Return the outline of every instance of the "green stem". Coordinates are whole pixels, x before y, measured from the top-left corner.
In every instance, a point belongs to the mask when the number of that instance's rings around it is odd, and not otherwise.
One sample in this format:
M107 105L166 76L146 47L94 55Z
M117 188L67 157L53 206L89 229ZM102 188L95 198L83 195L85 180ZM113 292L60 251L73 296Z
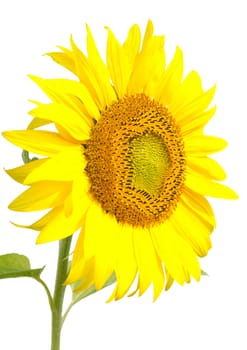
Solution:
M64 284L67 275L68 269L68 258L72 236L67 238L59 241L59 250L57 266L56 278L53 299L52 322L52 333L51 350L60 350L60 340L62 324L62 313L64 297L66 287Z

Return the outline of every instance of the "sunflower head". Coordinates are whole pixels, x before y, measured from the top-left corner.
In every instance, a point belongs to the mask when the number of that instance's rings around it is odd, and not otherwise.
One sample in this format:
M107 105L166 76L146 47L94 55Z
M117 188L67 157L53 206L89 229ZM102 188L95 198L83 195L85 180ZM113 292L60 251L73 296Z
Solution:
M137 24L131 27L124 43L120 43L109 28L106 51L106 62L101 58L89 27L87 25L87 55L82 52L71 38L71 48L47 54L56 62L72 72L77 79L46 79L30 76L51 100L48 104L37 102L30 113L33 118L27 130L5 132L4 136L15 145L43 157L29 163L7 171L10 176L29 188L9 205L12 210L28 212L47 209L46 214L28 227L39 232L37 242L41 243L62 239L80 231L74 252L67 284L80 280L79 291L95 284L96 289L102 288L113 271L116 276L116 286L110 299L119 299L126 294L136 279L139 296L153 283L155 300L164 288L168 289L174 280L181 284L192 279L200 280L201 271L198 258L206 255L211 245L210 236L215 226L215 217L206 196L233 199L238 198L234 191L219 182L226 178L224 170L210 155L225 148L227 142L217 137L205 135L203 129L215 112L215 107L209 107L214 96L215 86L204 92L199 74L193 71L183 78L183 58L179 47L170 63L165 63L164 37L154 35L152 22L148 21L143 41ZM53 129L45 130L47 124L51 124Z
M86 172L91 184L91 194L104 210L115 217L119 223L126 224L136 227L150 227L158 224L168 218L175 207L180 195L184 181L185 160L182 137L172 117L168 113L167 109L143 93L124 97L115 102L103 112L101 118L91 131L91 136L86 145L85 155L87 160Z

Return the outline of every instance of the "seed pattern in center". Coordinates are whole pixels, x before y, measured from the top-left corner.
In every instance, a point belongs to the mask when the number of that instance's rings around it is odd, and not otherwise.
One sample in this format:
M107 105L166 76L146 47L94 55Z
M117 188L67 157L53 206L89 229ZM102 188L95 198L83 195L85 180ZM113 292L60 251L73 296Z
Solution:
M185 178L185 157L182 137L173 117L168 112L167 108L143 94L126 96L109 106L103 111L101 117L92 129L90 138L85 147L85 154L87 161L86 172L90 181L90 192L94 199L100 204L104 211L115 216L119 223L131 225L135 227L150 227L166 220L175 209L181 193Z

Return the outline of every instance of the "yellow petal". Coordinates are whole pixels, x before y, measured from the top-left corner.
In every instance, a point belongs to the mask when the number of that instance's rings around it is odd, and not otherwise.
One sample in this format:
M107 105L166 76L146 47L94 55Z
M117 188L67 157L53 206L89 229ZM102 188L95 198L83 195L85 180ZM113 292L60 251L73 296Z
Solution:
M35 129L41 127L45 125L47 125L53 123L49 120L42 119L38 118L33 118L31 122L29 124L27 128L28 129Z
M174 281L174 280L168 272L166 270L166 285L165 289L166 291L170 289Z
M82 173L86 165L86 162L82 152L81 146L77 146L72 149L62 152L50 159L47 159L47 161L39 167L33 170L27 177L24 182L26 184L30 184L41 181L45 180L54 181L72 181L78 176Z
M184 137L185 145L185 152L187 153L191 156L200 156L200 157L213 153L223 150L227 145L227 143L224 139L216 137L210 136L195 136L189 135L188 137Z
M189 171L186 177L185 185L192 190L206 196L208 196L227 199L238 199L238 196L233 190L226 186L209 180L206 178L197 175L191 171Z
M115 253L115 244L116 236L119 230L119 226L117 223L115 218L104 212L98 203L92 202L88 210L85 218L84 227L84 233L85 237L84 242L84 255L86 260L91 259L89 258L94 257L94 281L96 289L102 288L106 281L112 273L114 265Z
M181 237L191 246L198 256L202 257L207 255L208 251L211 247L210 235L213 229L213 226L206 222L200 219L200 217L184 203L183 204L182 199L178 204L174 213L170 218L171 222L174 226Z
M54 52L48 53L45 55L49 56L57 63L70 71L75 74L77 73L76 71L76 67L72 52L69 50L65 48L61 47L59 47L63 52Z
M95 287L94 284L94 260L93 257L90 261L86 261L83 267L82 268L81 273L82 279L78 282L80 282L78 286L75 290L77 292L83 291L93 286ZM78 268L80 269L79 265Z
M98 119L99 115L99 111L97 106L92 96L86 87L82 83L75 81L67 79L45 79L30 75L30 77L47 95L51 100L57 103L62 103L75 110L79 115L81 114L82 118L86 119L88 114L92 118Z
M89 179L85 173L86 172L82 172L74 179L72 187L72 194L71 192L72 198L72 202L73 210L81 210L85 207L88 207L90 202L91 202L91 198L88 195L90 187Z
M86 212L90 204L91 200L88 194L88 183L83 175L74 181L72 188L72 210L71 215L68 216L64 208L64 206L60 207L58 212L52 218L41 231L37 239L37 243L43 243L61 239L65 238L71 235L77 231L81 226Z
M139 93L144 92L151 96L154 91L154 86L156 90L155 82L160 78L165 66L164 43L164 36L154 36L149 39L136 58L133 68L133 72L130 79L127 90L129 94Z
M56 207L51 210L46 214L38 220L33 223L34 224L28 225L22 225L14 223L13 223L16 227L30 229L37 231L41 231L49 222L51 220L59 213L62 207L60 206L61 207Z
M192 119L195 119L195 116L201 113L206 110L209 106L214 96L216 88L215 84L212 88L205 92L200 95L190 102L185 105L177 108L175 112L177 121L183 125L184 125Z
M84 145L86 141L85 139L81 141L77 140L73 137L72 137L70 133L68 133L66 129L64 129L61 125L57 124L55 124L55 126L60 136L66 140L72 143L73 144L77 144L78 146L78 143L83 145L83 143Z
M200 112L196 114L191 115L191 118L184 123L180 124L182 135L185 136L192 133L197 130L200 129L202 129L209 121L212 118L216 111L216 106L215 106L210 109L206 111Z
M76 265L74 265L71 269L67 279L66 278L65 284L69 284L77 282L79 284L78 285L75 289L76 293L87 289L93 285L94 285L94 259L92 259L88 261L81 261Z
M108 70L107 69L105 64L101 58L90 29L88 25L86 26L87 32L87 43L88 61L92 70L93 71L100 88L105 100L105 105L109 105L110 104L114 101L116 100L116 95L112 86L110 82L110 75Z
M125 50L124 49L117 40L111 30L107 28L108 32L107 51L107 61L112 80L113 84L115 88L119 98L122 98L126 93L127 86L130 76L131 72L131 68L132 68Z
M75 62L76 67L77 75L80 80L87 88L90 92L93 97L94 95L94 99L99 109L100 110L104 109L106 105L103 93L90 64L87 58L86 57L76 45L74 42L72 36L71 39L71 46L73 51Z
M49 220L47 224L40 232L35 243L39 244L63 239L75 233L79 229L84 213L83 208L80 213L79 211L73 211L70 216L66 216L62 206L59 212L58 211L56 216Z
M129 62L131 66L132 68L138 52L140 47L141 35L140 30L138 25L133 25L130 29L127 37L123 45L123 47L128 57Z
M201 81L201 79L199 75L196 71L191 71L182 82L178 87L178 88L174 90L173 94L171 95L171 99L169 105L169 110L174 116L176 113L177 108L180 108L190 102L203 93Z
M190 283L190 276L193 276L196 280L200 279L201 270L195 253L188 243L183 240L178 234L176 228L167 220L163 225L157 226L152 227L151 232L152 237L157 251L160 258L164 263L167 270L174 280L176 280L179 284L183 284L185 281Z
M223 168L220 166L218 162L211 158L205 157L193 157L187 156L187 164L192 170L197 172L210 179L221 180L225 180L226 178L226 174Z
M90 287L94 282L94 258L87 260L85 258L84 247L85 233L84 226L80 232L76 243L74 251L69 274L65 282L67 284L75 283L81 281L75 291L81 291L86 289Z
M29 174L31 172L46 162L46 159L38 159L40 160L35 160L28 163L24 165L11 169L5 170L8 175L18 182L23 184L25 179Z
M42 155L47 156L52 156L64 150L75 147L75 145L67 141L61 137L56 133L52 132L35 130L20 130L16 131L7 131L2 133L5 138L12 143L23 149L33 153Z
M70 193L64 200L63 205L64 203L64 211L66 216L70 216L72 213L73 209L72 194ZM70 185L70 182L69 183ZM73 188L73 185L72 186Z
M54 103L49 104L41 104L37 107L31 110L29 114L33 116L44 120L45 119L49 120L61 126L75 139L79 141L89 139L90 135L90 128L87 122L76 112L72 109L62 104Z
M164 45L165 37L163 36L154 36L151 41L150 39L150 43L147 47L147 51L148 49L151 54L152 51L153 52L152 56L152 60L151 64L147 63L147 65L145 68L149 75L149 80L146 80L143 91L144 93L152 98L156 98L157 86L157 84L160 80L164 71L165 67L165 56ZM146 53L148 57L149 53ZM151 69L149 68L147 67L151 67Z
M184 188L183 194L181 196L182 201L193 211L203 220L210 224L211 226L215 227L216 225L216 221L214 213L210 204L207 199L203 196L193 191L188 188Z
M146 46L153 34L154 30L153 24L151 20L149 19L147 23L147 24L144 36L143 42L142 49L145 49Z
M117 300L123 297L128 291L134 280L136 276L137 270L137 266L134 252L133 241L133 228L127 225L123 225L121 229L116 236L116 246L115 255L116 259L115 264L115 270L117 281L117 285L108 301L110 301L113 299Z
M31 186L30 188L20 195L13 201L9 204L9 209L17 211L24 212L35 211L42 210L57 206L62 204L68 193L70 186L63 183L46 181L42 181Z
M153 98L154 89L156 86L156 82L160 77L164 69L165 64L164 41L164 36L153 36L153 23L149 20L147 24L146 31L144 36L143 43L141 50L137 55L133 65L133 70L128 87L128 93L131 94L144 92Z
M138 285L139 289L139 295L141 296L147 289L153 282L154 292L154 301L158 297L164 287L164 275L160 260L159 260L155 250L148 230L143 228L135 228L133 232L133 240L135 252L136 259L139 272L139 281Z
M157 100L158 100L164 105L169 107L170 104L173 98L174 93L178 88L181 82L183 73L183 55L181 49L178 47L176 47L175 55L165 71L164 72L160 83L157 89L156 96Z
M83 271L85 266L86 261L84 255L84 228L82 228L78 236L73 253L73 257L71 263L69 274L65 282L66 284L70 284L82 279L83 275Z

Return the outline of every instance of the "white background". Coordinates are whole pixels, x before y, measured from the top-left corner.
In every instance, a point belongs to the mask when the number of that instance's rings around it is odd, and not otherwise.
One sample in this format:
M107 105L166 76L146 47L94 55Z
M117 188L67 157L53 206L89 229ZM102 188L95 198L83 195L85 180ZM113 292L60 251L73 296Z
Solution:
M26 100L44 97L26 75L35 74L44 77L69 77L68 73L42 54L54 50L57 45L69 46L69 37L72 32L77 43L83 50L85 45L85 22L89 23L103 53L106 34L103 26L109 25L122 41L132 23L139 23L143 31L148 18L153 20L156 34L166 34L168 52L170 57L177 43L184 51L186 71L193 69L199 70L207 89L217 81L216 101L218 108L216 116L207 128L209 133L226 138L229 142L229 148L217 157L228 173L227 183L239 193L240 197L238 201L211 200L217 216L217 228L212 236L213 248L202 262L202 268L210 274L199 283L194 282L182 288L176 285L168 293L163 293L156 303L152 303L151 290L141 298L133 297L109 304L104 303L112 288L102 291L77 305L69 316L63 330L61 350L76 349L119 349L155 349L184 350L228 349L247 350L247 314L246 203L246 179L247 57L247 33L245 1L219 1L129 0L118 1L108 0L69 1L45 0L40 1L8 0L0 4L0 130L24 129L30 119L27 113L31 106ZM50 334L50 316L46 296L40 285L30 279L0 280L0 348L4 350L49 350ZM29 215L7 211L7 205L23 189L8 177L2 169L21 165L20 150L0 138L0 254L14 252L29 255L33 269L47 264L43 277L52 287L54 279L57 243L35 246L36 232L14 228L9 221L27 223L32 221Z

